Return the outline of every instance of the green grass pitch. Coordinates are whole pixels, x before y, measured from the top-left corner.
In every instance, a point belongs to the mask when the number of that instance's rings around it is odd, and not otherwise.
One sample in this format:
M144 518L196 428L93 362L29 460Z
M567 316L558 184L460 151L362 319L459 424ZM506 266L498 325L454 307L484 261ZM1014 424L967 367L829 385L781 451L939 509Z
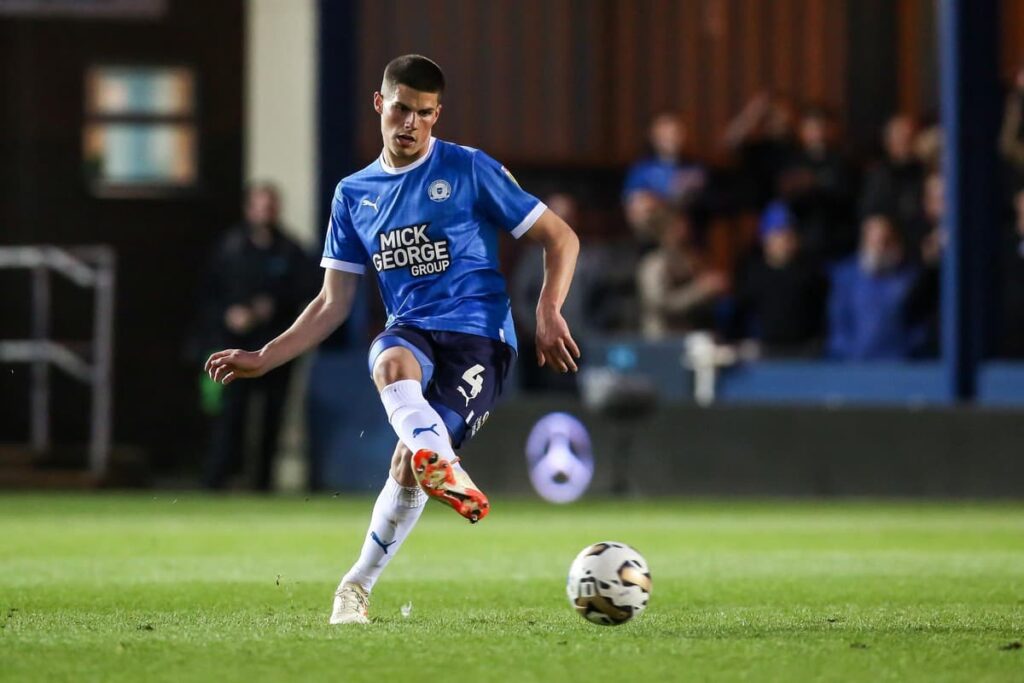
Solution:
M0 680L430 681L667 681L672 680L1023 681L1024 673L1024 504L604 501L560 507L497 498L490 518L472 527L434 502L374 592L370 627L328 627L332 590L361 545L371 503L368 498L217 498L164 492L154 495L0 495ZM634 623L614 628L590 625L569 609L563 587L568 564L583 545L602 540L619 540L636 546L650 562L654 582L650 608Z

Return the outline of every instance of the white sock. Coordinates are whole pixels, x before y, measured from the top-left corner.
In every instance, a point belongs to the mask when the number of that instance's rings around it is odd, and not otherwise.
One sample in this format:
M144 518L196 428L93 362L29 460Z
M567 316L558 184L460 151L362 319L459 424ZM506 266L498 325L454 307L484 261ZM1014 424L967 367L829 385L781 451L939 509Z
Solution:
M401 441L414 453L421 449L428 449L451 461L456 458L445 423L423 396L420 384L417 380L401 380L383 388L380 394L389 421Z
M422 514L427 497L419 487L402 487L390 474L374 505L369 528L358 560L342 579L341 583L356 582L368 592L372 591L374 585L389 561L394 557Z

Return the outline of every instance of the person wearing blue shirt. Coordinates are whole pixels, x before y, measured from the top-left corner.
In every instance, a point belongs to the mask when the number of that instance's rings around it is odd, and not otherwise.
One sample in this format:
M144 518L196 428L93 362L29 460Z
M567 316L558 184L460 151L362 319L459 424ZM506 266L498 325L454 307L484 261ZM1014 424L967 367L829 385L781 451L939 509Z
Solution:
M921 325L914 323L910 308L921 271L906 260L900 235L887 216L874 215L866 218L862 227L861 246L857 255L839 263L832 270L829 309L829 356L842 360L904 360L924 341L926 331Z
M649 135L653 156L639 161L632 165L627 173L623 188L623 200L627 205L635 192L650 192L669 203L679 206L690 202L704 187L706 180L706 171L700 164L688 161L683 156L687 139L686 125L676 113L661 113L652 120Z
M545 276L537 307L536 352L538 364L563 373L576 371L579 350L561 313L575 267L580 242L571 228L537 199L523 190L505 168L481 151L436 139L431 132L441 113L445 77L436 63L420 55L404 55L389 62L372 106L380 117L383 149L378 159L340 182L334 195L322 263L326 273L322 290L289 329L257 351L229 349L212 354L205 367L213 379L224 383L262 375L315 346L346 320L360 275L374 272L388 315L386 329L370 344L369 367L390 423L399 438L388 478L374 506L370 526L358 560L344 576L334 596L331 624L368 623L369 592L421 515L427 496L445 503L474 523L489 512L489 503L459 463L453 450L484 426L515 358L516 340L504 279L498 269L498 232L534 240L544 247Z

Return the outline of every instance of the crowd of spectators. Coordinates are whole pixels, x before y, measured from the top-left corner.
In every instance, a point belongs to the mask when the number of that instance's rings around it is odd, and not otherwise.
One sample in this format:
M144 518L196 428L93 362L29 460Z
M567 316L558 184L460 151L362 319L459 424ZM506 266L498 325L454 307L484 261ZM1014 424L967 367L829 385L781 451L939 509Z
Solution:
M926 358L938 355L939 277L944 242L941 224L944 207L940 127L900 113L891 117L879 133L880 156L873 161L856 163L847 156L833 114L821 106L796 107L784 98L758 94L727 124L722 141L728 163L711 166L690 155L685 122L673 113L661 113L652 120L649 131L650 155L628 168L622 191L622 215L627 228L614 243L584 249L574 309L589 329L612 333L639 333L652 340L699 330L712 332L721 342L740 343L762 357L797 357L863 361ZM1005 236L1000 242L1000 325L991 352L1006 356L1024 356L1024 71L1008 98L999 151L1008 169ZM733 232L726 259L708 247L709 227L724 224ZM557 205L575 212L572 197L558 195Z

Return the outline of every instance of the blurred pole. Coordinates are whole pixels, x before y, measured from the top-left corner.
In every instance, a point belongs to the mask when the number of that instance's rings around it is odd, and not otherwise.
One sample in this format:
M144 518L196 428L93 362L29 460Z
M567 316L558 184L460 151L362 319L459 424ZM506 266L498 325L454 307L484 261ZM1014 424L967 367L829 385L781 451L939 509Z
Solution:
M32 450L36 453L43 453L49 450L50 444L49 416L50 394L49 371L49 360L40 354L32 364L31 383L31 440ZM51 307L50 284L50 277L47 265L41 263L32 269L32 306L31 331L36 353L40 351L49 340Z
M282 223L286 232L307 248L313 247L318 253L322 247L319 202L316 185L316 109L317 0L246 0L246 118L245 171L246 179L269 179L281 188L285 200L282 205Z
M939 0L940 101L941 121L944 132L943 166L946 205L943 226L947 240L942 265L941 335L942 357L946 369L950 398L964 400L974 396L975 375L985 347L990 311L993 241L997 234L999 183L997 145L999 122L998 51L999 47L998 10L996 0Z
M106 472L110 453L112 413L112 362L114 338L114 315L115 257L112 250L100 249L96 251L97 269L95 287L95 303L93 344L92 381L93 393L91 423L91 437L89 458L90 470L95 477L102 478Z
M318 11L318 113L317 128L318 150L321 245L328 226L332 198L338 182L364 165L357 157L357 138L360 112L364 113L373 91L359 92L359 48L361 27L357 1L353 0L319 0ZM376 287L367 287L365 282L373 278L363 278L348 320L345 325L329 337L319 348L336 350L356 345L362 352L369 324L368 296L376 296ZM371 26L365 30L380 31L383 27ZM380 64L381 74L385 65Z

